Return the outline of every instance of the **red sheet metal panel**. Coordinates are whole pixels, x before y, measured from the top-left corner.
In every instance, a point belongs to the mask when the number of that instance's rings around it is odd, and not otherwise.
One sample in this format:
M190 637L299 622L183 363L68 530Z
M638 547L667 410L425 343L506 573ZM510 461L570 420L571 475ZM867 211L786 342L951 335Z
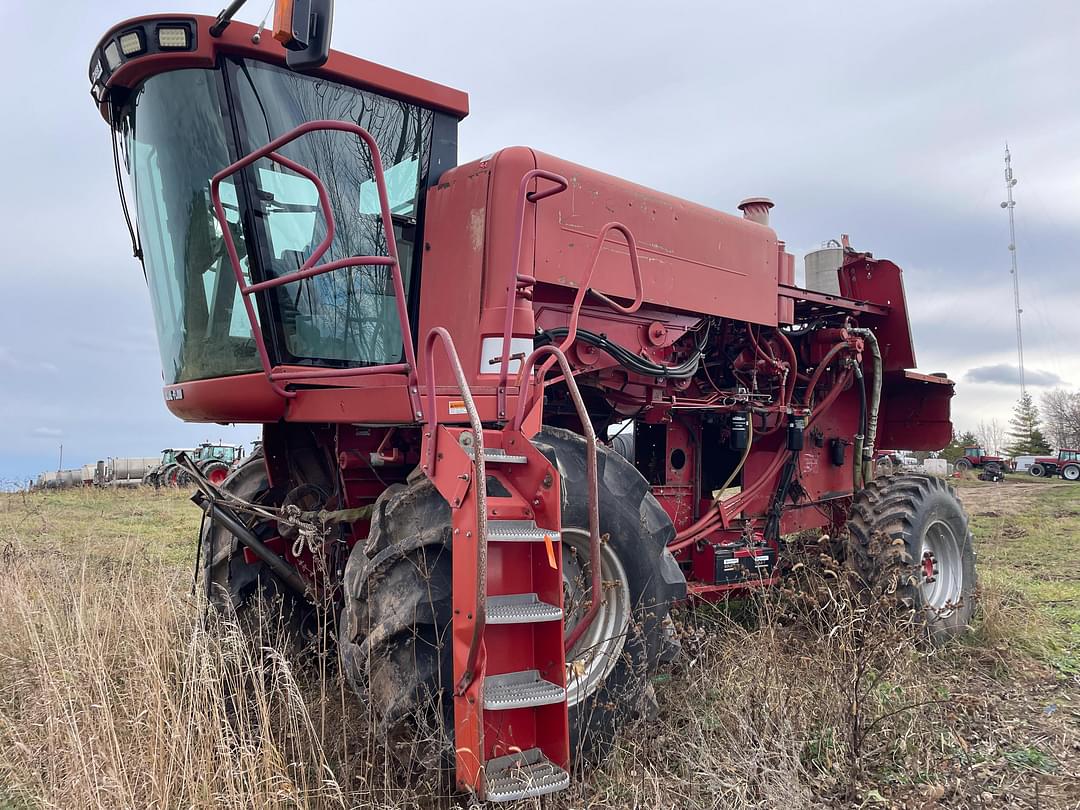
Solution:
M885 374L877 441L877 447L900 448L911 450L941 450L952 440L952 424L950 414L950 404L954 391L954 382L946 378L909 371Z
M843 296L889 307L889 312L879 320L872 317L864 319L864 325L872 327L876 333L881 349L886 372L916 368L916 363L903 283L902 270L891 261L874 259L869 253L847 253L839 274L840 290Z
M533 206L526 224L522 271L535 276L539 282L576 288L585 270L598 233L609 221L625 224L636 237L644 284L644 301L659 306L745 320L764 325L777 325L778 244L772 229L535 151L517 147L502 151L486 162L493 167L492 198L513 199L524 168L533 166L565 176L570 188ZM629 300L634 299L634 287L625 240L616 232L609 235L592 284L594 289ZM510 236L513 207L492 206L488 230ZM487 258L509 256L510 246L499 245Z

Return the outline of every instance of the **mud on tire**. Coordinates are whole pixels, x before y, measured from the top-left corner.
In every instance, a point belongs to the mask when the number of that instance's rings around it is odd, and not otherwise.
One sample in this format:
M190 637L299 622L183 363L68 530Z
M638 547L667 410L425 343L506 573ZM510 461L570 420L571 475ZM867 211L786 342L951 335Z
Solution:
M954 491L943 479L928 475L904 474L871 481L856 495L849 519L845 555L849 567L869 589L890 591L906 607L914 610L916 618L933 640L943 641L964 631L970 623L974 610L976 584L975 555L967 516Z
M370 703L391 750L402 763L434 768L450 761L453 751L451 624L451 509L427 479L416 479L407 486L392 486L376 501L368 543L354 548L345 571L345 602L340 626L339 645L343 666L354 688ZM577 760L593 759L605 752L617 727L646 706L647 674L677 649L667 638L665 625L671 600L685 594L685 580L665 546L674 534L674 527L635 468L612 451L599 448L600 533L607 536L606 555L615 555L625 576L630 606L618 645L602 680L570 706L571 751ZM561 478L563 533L587 526L584 439L570 432L546 427L533 442L558 468ZM564 542L564 565L570 555ZM568 612L567 629L573 625Z

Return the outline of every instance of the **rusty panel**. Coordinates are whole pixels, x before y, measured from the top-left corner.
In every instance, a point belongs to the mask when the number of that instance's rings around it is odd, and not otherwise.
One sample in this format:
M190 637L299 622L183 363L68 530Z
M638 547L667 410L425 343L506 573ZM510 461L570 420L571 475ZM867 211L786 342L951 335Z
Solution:
M586 267L597 234L607 222L621 222L630 228L638 243L646 301L659 306L741 319L764 325L777 325L778 248L775 233L769 228L537 152L517 148L514 152L531 152L537 167L566 176L570 188L532 207L536 231L533 273L539 281L576 288ZM634 290L627 249L621 235L610 234L591 286L602 292L632 301ZM494 167L493 197L509 198L516 190L525 160L501 160ZM501 232L510 228L512 209L495 207L489 226ZM527 226L524 255L528 257L531 241Z
M481 316L481 290L488 209L488 171L475 162L449 171L442 176L439 184L428 191L421 276L418 335L426 335L435 326L445 327L454 338L466 376L472 381L479 366L479 341L475 335ZM447 363L436 362L436 381L438 385L456 385ZM418 357L420 378L425 380L427 357Z

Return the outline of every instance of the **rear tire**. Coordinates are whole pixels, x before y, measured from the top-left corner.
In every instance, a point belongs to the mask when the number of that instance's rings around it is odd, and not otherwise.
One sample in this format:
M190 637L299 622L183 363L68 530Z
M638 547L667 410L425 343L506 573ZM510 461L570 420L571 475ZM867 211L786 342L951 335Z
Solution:
M956 461L954 466L957 471L967 471L973 469L973 465L972 462L965 458L961 457Z
M1069 481L1076 481L1080 480L1080 466L1073 464L1065 466L1062 470L1062 477Z
M871 482L856 495L848 523L847 562L868 589L878 590L884 578L896 572L895 596L902 604L915 610L917 619L935 641L943 641L964 631L973 617L976 585L975 554L967 516L954 491L944 480L933 476L906 474Z
M345 573L345 602L338 636L343 666L355 690L369 702L391 750L403 763L438 768L453 756L451 622L451 515L449 506L427 479L417 479L407 486L389 487L376 502L367 545L353 549ZM601 614L574 648L583 659L585 646L605 651L579 667L586 680L578 690L569 689L571 750L576 760L592 760L607 752L616 729L645 706L648 673L677 649L667 640L665 625L672 599L685 595L685 580L666 547L675 529L636 469L612 450L598 447L600 533L610 538L604 545L603 578L618 569L626 587L606 589ZM581 573L584 586L565 581L568 631L573 627L574 606L589 597L587 562L576 549L587 520L584 439L568 431L546 427L533 442L557 467L561 477L564 574ZM626 612L620 612L617 594L625 592ZM599 629L607 638L591 638Z
M202 474L213 484L220 486L228 476L230 471L229 465L223 461L213 460L206 463L201 469Z

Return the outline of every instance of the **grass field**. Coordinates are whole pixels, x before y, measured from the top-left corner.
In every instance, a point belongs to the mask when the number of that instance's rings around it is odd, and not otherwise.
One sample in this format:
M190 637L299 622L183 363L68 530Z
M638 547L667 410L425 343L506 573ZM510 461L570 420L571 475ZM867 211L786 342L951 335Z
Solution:
M681 611L684 656L655 682L656 711L625 734L603 767L577 776L572 791L522 807L581 808L1023 807L1080 808L1080 485L1012 477L1004 483L958 482L974 528L979 558L980 606L971 634L941 650L914 649L893 626L875 625L820 578L738 607ZM390 807L417 808L464 806L445 783L413 785L388 760L363 707L353 700L332 669L295 669L281 654L255 655L233 627L205 630L198 598L191 596L191 574L199 511L176 492L86 491L0 495L0 808ZM240 693L252 711L234 711Z

